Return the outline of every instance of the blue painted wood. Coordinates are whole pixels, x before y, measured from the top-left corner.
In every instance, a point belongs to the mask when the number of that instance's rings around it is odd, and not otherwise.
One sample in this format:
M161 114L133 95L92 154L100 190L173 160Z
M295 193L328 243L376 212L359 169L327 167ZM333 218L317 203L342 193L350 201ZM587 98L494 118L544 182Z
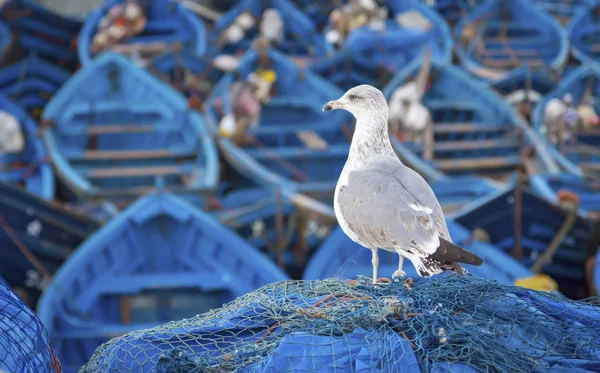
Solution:
M386 0L385 4L389 12L389 18L386 24L386 29L383 33L364 27L357 28L351 31L342 44L354 53L358 53L366 61L370 61L377 65L383 65L391 70L395 71L402 67L405 60L406 49L412 49L414 55L426 47L431 49L433 57L445 63L449 63L452 57L453 41L451 30L448 25L438 13L417 0ZM396 16L406 12L417 12L431 23L432 28L428 31L403 27L395 20Z
M551 99L556 98L563 99L566 93L572 95L573 103L577 106L582 103L584 94L589 86L594 108L597 113L600 108L599 104L596 98L600 96L600 66L594 63L580 66L567 75L553 90L543 97L537 106L532 119L532 125L541 135L546 136L547 130L543 117L546 106ZM600 158L599 154L590 153L584 149L582 145L592 147L600 150L600 132L595 130L590 132L586 132L582 131L578 133L575 145L566 150L564 155L547 141L548 147L562 167L570 173L581 175L584 170L599 170Z
M161 42L172 43L178 42L183 44L184 49L199 55L205 54L206 48L206 32L204 24L197 16L175 0L143 0L143 4L147 7L147 21L142 34L127 40L128 44ZM100 21L114 5L124 2L126 0L109 0L88 16L82 28L78 41L77 51L81 64L84 66L90 63L93 57L90 48Z
M70 76L69 72L41 58L32 53L30 56L10 66L0 70L0 91L26 111L33 117L39 119L43 108L49 100Z
M533 0L533 2L537 8L546 12L557 18L561 23L565 24L570 21L572 21L574 16L580 9L593 6L596 0L571 0L567 1L561 0Z
M0 274L10 287L24 289L21 293L26 303L34 309L41 292L46 286L49 279L44 279L39 267L34 266L28 258L29 252L52 275L83 240L100 226L98 222L81 215L75 214L52 202L44 200L19 188L0 182L0 254L2 258L0 262Z
M257 140L246 147L237 146L230 138L220 138L218 142L223 155L232 166L245 177L259 185L274 185L283 189L309 193L320 193L332 196L339 175L346 160L349 149L349 142L343 131L343 126L350 128L352 121L350 114L344 112L322 113L322 107L325 102L341 97L343 92L313 72L299 68L292 62L278 51L271 49L268 53L269 64L266 68L274 70L278 76L274 86L276 93L262 109L260 122L257 128L246 131ZM225 113L232 113L229 90L235 79L234 74L227 74L215 87L207 104L207 123L216 134L218 124L224 114L218 108L222 106ZM237 76L244 79L259 67L257 50L251 49L243 58L238 67ZM326 150L312 150L305 146L298 136L299 131L313 131L330 144Z
M65 372L74 372L90 358L95 348L112 337L136 330L195 315L212 309L271 282L285 280L287 276L241 238L218 223L208 215L175 196L161 193L144 196L82 244L57 273L54 281L40 300L38 315L48 330Z
M472 11L478 6L485 2L485 0L421 0L422 3L432 7L452 26L462 18Z
M274 8L279 12L284 21L285 36L280 45L273 46L289 56L314 57L322 57L331 50L326 44L324 38L316 29L312 21L288 0L241 0L217 20L211 34L211 43L220 53L235 54L245 53L252 45L253 40L259 35L259 22L264 10L268 8ZM248 11L255 19L255 26L247 32L244 38L236 43L222 44L218 41L226 29L232 25L237 17Z
M557 168L545 147L545 143L524 121L507 102L486 86L473 79L465 72L459 68L433 61L428 86L421 101L428 108L433 122L434 140L434 149L433 160L427 161L422 158L423 150L423 143L401 142L395 135L391 138L393 146L404 160L427 179L433 181L458 176L482 176L491 177L506 182L508 176L521 165L520 153L522 148L530 144L534 146L540 168L554 172ZM398 73L383 91L386 98L390 99L397 88L415 78L421 66L421 60L416 60ZM459 161L463 166L456 166Z
M203 119L198 113L188 109L186 99L168 85L160 81L150 73L137 67L125 57L112 53L105 53L76 73L57 93L45 108L43 119L55 122L57 127L45 131L44 139L53 163L62 182L79 198L103 197L108 198L129 197L145 193L155 188L161 188L178 193L193 193L212 190L217 184L219 166L216 148L204 125Z
M530 183L533 191L550 201L554 203L558 203L558 192L562 190L574 193L579 197L580 205L580 209L583 214L587 212L600 212L600 181L592 177L563 173L558 175L535 174L530 177Z
M328 278L337 276L348 279L353 279L359 275L370 277L372 274L371 251L350 240L339 227L327 239L311 259L304 273L304 279L311 280ZM471 239L471 233L467 228L448 218L447 223L453 242L481 257L485 261L483 265L478 267L465 265L466 270L477 276L496 280L505 285L513 285L515 281L532 275L530 270L492 244ZM390 278L398 267L398 254L379 249L379 269L378 274L382 277ZM404 260L404 269L407 278L411 278L418 282L421 278L410 261Z
M37 135L37 131L35 123L21 108L4 96L0 94L0 111L4 111L16 118L20 125L26 142L23 151L19 153L0 153L0 181L5 182L18 184L24 186L26 190L45 199L53 199L55 194L54 177L52 169L48 161L43 144Z
M535 66L543 65L557 71L562 70L569 54L569 45L567 33L552 16L538 9L528 0L490 0L474 10L460 21L454 29L454 35L457 40L463 38L469 26L473 35L469 40L457 44L456 50L462 65L465 69L474 75L493 81L501 79L507 72L524 64Z
M584 266L589 254L589 247L595 228L592 220L579 215L573 228L561 243L550 264L543 267L543 273L548 274L557 282L561 291L570 298L580 298L585 295L586 282ZM510 186L477 201L456 214L455 221L470 230L480 228L486 231L489 235L491 243L501 250L507 253L512 252L515 242L515 233L514 229L515 207L514 187ZM521 242L523 256L520 262L530 268L538 256L545 251L569 214L558 206L524 189L522 193Z
M571 49L572 53L576 59L582 62L600 62L600 32L599 30L600 18L598 14L598 6L594 3L593 6L585 7L579 7L575 12L571 21L566 27L571 43Z
M71 70L75 70L78 64L75 40L83 24L78 20L57 14L30 0L12 0L5 3L1 10L2 19L9 24L16 33L19 46L21 47L22 57L26 57L30 53L34 53L58 65Z

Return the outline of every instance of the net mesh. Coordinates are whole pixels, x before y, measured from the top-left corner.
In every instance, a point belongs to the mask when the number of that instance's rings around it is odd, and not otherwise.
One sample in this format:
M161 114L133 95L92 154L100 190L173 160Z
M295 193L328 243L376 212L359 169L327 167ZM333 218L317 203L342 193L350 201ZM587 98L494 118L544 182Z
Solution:
M0 372L18 372L57 373L62 372L60 364L49 342L47 331L31 309L26 305L7 287L0 283Z
M591 303L571 301L556 293L543 293L523 288L500 285L494 281L469 275L432 278L414 283L410 280L372 285L369 279L360 277L356 280L289 281L271 284L237 299L221 308L195 317L124 335L99 347L82 372L107 372L154 371L162 373L217 372L471 372L586 372L600 369L600 309Z

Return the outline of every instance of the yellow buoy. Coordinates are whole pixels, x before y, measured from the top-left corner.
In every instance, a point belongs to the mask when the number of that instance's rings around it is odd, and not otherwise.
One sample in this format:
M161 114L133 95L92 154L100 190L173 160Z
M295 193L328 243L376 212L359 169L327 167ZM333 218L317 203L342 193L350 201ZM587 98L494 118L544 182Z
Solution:
M525 278L522 278L515 281L515 285L518 286L530 289L549 292L555 290L553 291L558 291L558 286L556 282L549 276L544 274L539 274Z
M258 70L256 73L258 77L259 77L271 84L275 82L277 78L277 74L272 70Z

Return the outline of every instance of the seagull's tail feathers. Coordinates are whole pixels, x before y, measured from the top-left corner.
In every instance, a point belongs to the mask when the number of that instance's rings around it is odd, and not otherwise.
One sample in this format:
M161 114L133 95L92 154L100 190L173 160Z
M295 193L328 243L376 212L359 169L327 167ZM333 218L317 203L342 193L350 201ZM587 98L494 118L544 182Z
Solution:
M478 266L482 264L483 260L476 255L445 239L440 237L440 245L436 251L436 252L425 258L419 258L417 263L413 262L418 272L421 277L428 277L434 274L438 274L450 270L460 275L466 274L467 270L463 268L460 263Z

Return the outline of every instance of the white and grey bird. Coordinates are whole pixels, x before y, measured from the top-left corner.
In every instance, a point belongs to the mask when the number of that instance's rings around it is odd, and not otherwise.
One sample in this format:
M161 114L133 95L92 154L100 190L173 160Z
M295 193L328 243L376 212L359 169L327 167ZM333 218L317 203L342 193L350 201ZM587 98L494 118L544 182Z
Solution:
M418 173L407 167L398 159L391 145L388 134L388 105L381 91L369 85L362 85L349 89L340 99L324 104L323 111L341 109L349 111L357 120L348 158L339 178L334 195L334 208L337 219L343 231L355 242L372 251L373 283L377 283L378 248L399 254L399 266L393 277L402 277L406 274L402 271L404 256L411 261L422 278L450 270L462 275L466 273L460 263L479 265L483 262L481 258L452 243L441 207L430 186Z

